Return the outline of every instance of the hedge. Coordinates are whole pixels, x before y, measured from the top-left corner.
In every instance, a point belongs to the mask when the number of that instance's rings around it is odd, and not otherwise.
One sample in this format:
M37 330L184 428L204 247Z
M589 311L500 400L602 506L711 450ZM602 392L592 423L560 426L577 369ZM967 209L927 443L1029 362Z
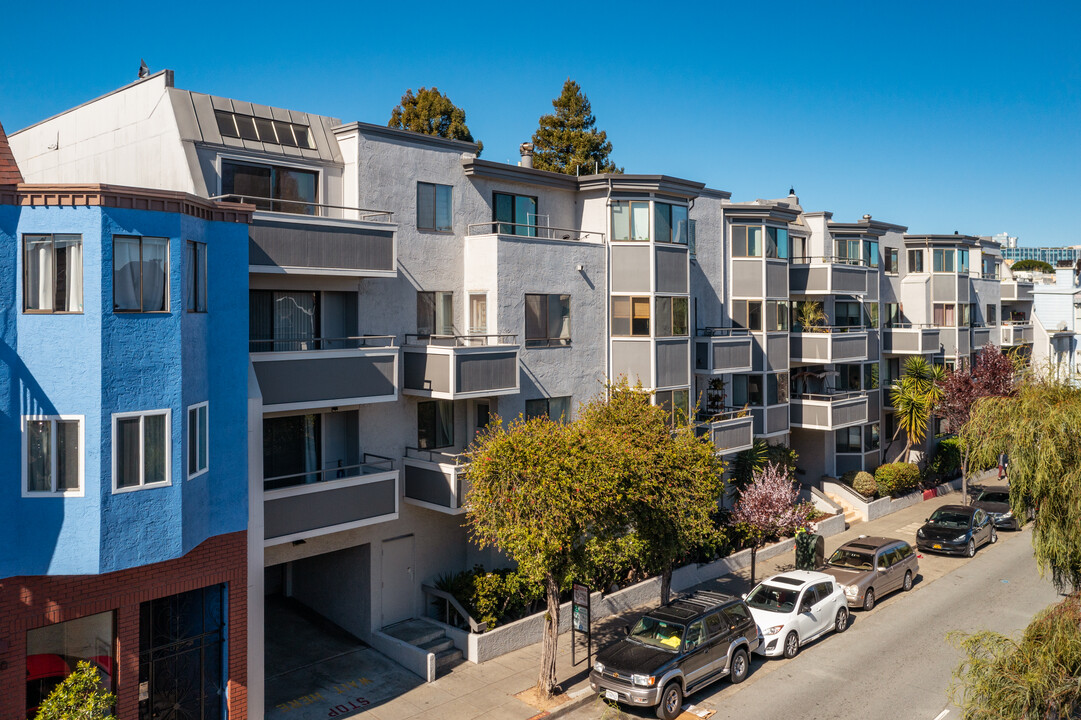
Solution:
M912 463L891 463L880 466L875 473L875 479L880 495L884 496L902 495L913 489L917 488L920 484L921 474L917 465Z

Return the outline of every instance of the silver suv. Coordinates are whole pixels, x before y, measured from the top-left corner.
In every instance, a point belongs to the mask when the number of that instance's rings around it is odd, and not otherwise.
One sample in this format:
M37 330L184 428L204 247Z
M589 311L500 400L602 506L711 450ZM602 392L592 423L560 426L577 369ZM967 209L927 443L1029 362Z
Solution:
M839 547L830 557L822 572L832 575L843 588L849 605L867 610L873 609L877 598L897 589L910 590L918 571L917 554L907 542L891 538L862 536Z

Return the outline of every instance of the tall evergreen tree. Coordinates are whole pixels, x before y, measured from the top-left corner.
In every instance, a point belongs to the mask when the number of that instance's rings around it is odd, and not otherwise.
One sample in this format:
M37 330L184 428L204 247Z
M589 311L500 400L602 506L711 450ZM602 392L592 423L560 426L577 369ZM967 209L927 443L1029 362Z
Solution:
M612 148L605 131L595 129L596 120L592 113L589 100L577 82L567 78L560 96L552 101L556 113L544 115L540 118L538 130L533 134L534 154L534 168L568 174L623 173L622 168L617 168L608 158Z
M435 87L429 89L422 86L416 94L410 89L402 96L401 103L393 109L388 127L403 129L446 138L475 142L466 123L466 113ZM483 149L483 143L476 140L478 157Z

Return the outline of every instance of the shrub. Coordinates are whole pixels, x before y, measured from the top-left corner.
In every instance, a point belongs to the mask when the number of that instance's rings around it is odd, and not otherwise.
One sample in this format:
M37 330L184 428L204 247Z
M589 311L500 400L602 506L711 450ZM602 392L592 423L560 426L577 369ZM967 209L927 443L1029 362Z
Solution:
M912 463L890 463L880 466L875 473L875 479L879 494L883 496L901 495L919 486L921 477L920 471L917 465Z
M859 471L855 475L851 484L854 490L865 497L873 498L877 492L878 486L874 475L865 471Z
M961 470L961 442L957 437L952 437L941 440L928 464L928 471L939 478L949 478L954 476Z
M852 470L845 473L840 476L839 480L846 485L853 486L856 475L861 471L856 470Z

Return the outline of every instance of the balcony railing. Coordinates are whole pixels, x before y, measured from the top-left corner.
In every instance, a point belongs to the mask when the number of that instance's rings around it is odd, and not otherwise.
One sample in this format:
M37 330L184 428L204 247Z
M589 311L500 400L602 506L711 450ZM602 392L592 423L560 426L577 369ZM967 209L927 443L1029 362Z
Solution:
M867 391L850 391L837 393L797 393L792 395L790 400L791 410L791 425L795 428L826 430L834 430L866 423L868 416L868 398Z
M317 471L310 471L264 478L264 490L275 490L284 488L343 479L378 473L390 472L394 470L394 462L391 458L364 452L362 463L347 466L336 465Z
M294 199L278 198L237 194L213 196L210 200L221 200L254 204L259 210L294 215L305 215L318 217L349 218L372 222L392 223L394 213L390 211L367 209L351 206L318 203Z
M696 372L704 374L722 374L736 372L749 372L752 368L752 354L753 340L748 330L735 328L710 328L698 329L694 345L694 359Z
M403 348L404 380L402 389L405 394L444 399L460 399L519 393L519 359L520 347L517 343L517 336L512 334L471 335L420 335L408 334Z
M696 330L696 337L748 337L750 334L750 330L738 328L704 327Z
M811 331L793 332L790 336L790 359L795 362L819 362L826 363L868 360L869 354L868 329L858 326L841 326L839 327L818 327Z
M405 344L413 346L451 347L479 347L512 346L517 345L517 334L479 334L457 335L431 334L426 335L420 334L405 334Z
M748 449L753 446L754 436L754 417L748 408L727 408L719 413L698 412L695 431L700 435L708 434L719 454L733 453Z
M566 228L499 221L490 222L472 223L467 226L468 235L479 235L496 234L509 236L573 242L587 242L604 243L606 233L572 228Z
M250 339L251 359L262 397L263 410L275 412L303 410L397 400L399 391L399 361L401 350L395 346L395 336L360 336L348 338L292 338Z
M790 260L793 265L824 264L833 264L857 266L869 267L868 261L862 259L823 255L821 256L793 256Z
M385 348L394 347L396 336L392 335L367 335L363 336L331 337L317 338L302 336L281 336L270 338L253 338L249 340L249 352L255 353L270 352L314 351L327 350L369 348L378 347Z
M928 324L920 324L894 321L885 325L883 332L883 352L897 354L913 354L922 355L938 353L941 349L939 328Z
M463 471L466 466L463 456L459 454L410 447L406 447L403 462L405 482L405 497L407 502L448 514L460 514L465 512L465 500L469 487Z
M869 278L877 269L869 267L862 259L841 258L825 256L793 258L789 270L789 292L794 295L822 295L841 294L862 295L868 292Z
M1015 347L1021 345L1033 343L1034 337L1034 330L1032 322L1008 321L1003 321L1001 329L1001 344L1005 347Z

